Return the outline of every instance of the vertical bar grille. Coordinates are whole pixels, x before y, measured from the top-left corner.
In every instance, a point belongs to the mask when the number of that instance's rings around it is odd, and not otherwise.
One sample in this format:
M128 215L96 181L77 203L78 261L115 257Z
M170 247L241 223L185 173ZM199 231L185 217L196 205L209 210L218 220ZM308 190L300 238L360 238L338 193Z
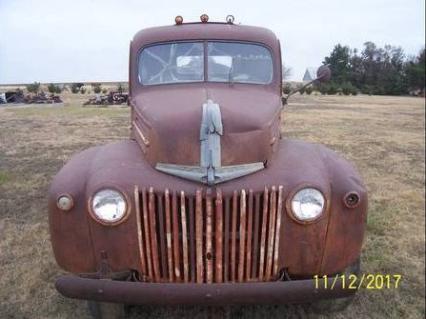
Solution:
M139 190L136 185L134 192L140 267L144 277L153 282L194 282L198 283L264 281L274 280L278 274L278 257L283 205L283 186L266 188L262 193L255 193L251 190L234 191L230 197L224 196L219 188L213 193L209 188L207 191L197 190L194 197L186 196L184 192L173 192L167 189L162 193L155 192L153 188Z

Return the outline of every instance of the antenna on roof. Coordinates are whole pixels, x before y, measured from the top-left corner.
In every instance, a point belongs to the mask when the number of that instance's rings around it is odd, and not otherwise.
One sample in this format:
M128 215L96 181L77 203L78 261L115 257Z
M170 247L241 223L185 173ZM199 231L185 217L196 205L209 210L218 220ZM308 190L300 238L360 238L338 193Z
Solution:
M234 23L235 17L232 15L227 15L226 17L226 21L228 24L232 24Z

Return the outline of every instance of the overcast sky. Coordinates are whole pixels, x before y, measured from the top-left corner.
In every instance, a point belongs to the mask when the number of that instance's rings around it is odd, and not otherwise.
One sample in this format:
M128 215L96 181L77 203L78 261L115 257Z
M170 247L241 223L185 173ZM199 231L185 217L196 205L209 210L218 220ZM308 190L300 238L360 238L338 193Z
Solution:
M234 14L237 23L267 27L276 33L281 42L284 63L292 69L292 79L300 81L306 68L318 66L336 43L340 43L360 49L365 41L372 41L381 46L388 44L401 46L408 55L416 55L425 43L425 0L358 0L354 1L338 0L289 0L267 1L216 0L207 5L206 1L192 0L163 1L159 0L142 1L82 0L67 1L53 0L38 1L20 0L0 0L0 84L34 82L116 81L127 80L128 70L128 42L138 30L146 27L173 24L175 15L181 14L185 21L198 21L201 13L207 13L212 21L224 21L226 14Z

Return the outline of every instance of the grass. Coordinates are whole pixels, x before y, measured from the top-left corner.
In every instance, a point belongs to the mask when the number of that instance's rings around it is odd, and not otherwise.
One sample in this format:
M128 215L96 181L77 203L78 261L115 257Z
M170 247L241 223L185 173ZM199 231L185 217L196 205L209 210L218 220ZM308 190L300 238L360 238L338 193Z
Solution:
M9 174L5 171L0 171L0 185L1 185L7 182L10 178Z
M355 163L365 180L369 193L369 215L362 259L363 273L401 274L403 278L399 289L373 291L361 290L350 307L343 312L320 317L325 318L425 318L425 267L424 150L425 109L424 99L403 97L351 96L296 96L284 111L283 136L325 144ZM62 106L0 107L0 318L89 318L84 301L65 299L57 293L53 285L55 278L62 272L55 263L50 246L47 219L46 195L50 179L72 155L88 147L127 138L129 133L129 108L81 108L82 96L68 94ZM280 306L270 307L249 306L218 308L190 307L139 307L132 309L130 317L135 318L141 315L166 318L179 317L204 318L208 316L219 317L278 318L310 318L315 317L308 306Z

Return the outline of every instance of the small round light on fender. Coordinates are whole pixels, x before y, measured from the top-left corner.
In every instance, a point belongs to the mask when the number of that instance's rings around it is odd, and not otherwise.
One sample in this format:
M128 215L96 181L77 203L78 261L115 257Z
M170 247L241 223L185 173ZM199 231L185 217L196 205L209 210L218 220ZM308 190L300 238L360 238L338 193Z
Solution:
M175 17L175 21L176 25L181 25L183 22L183 17L179 15Z
M349 192L344 196L343 201L346 207L351 208L356 208L360 203L360 197L358 193L356 192Z
M71 196L66 194L58 197L57 202L57 206L60 210L67 211L71 210L71 208L75 205Z
M209 16L206 14L202 14L200 17L201 22L203 23L207 23L209 19Z

